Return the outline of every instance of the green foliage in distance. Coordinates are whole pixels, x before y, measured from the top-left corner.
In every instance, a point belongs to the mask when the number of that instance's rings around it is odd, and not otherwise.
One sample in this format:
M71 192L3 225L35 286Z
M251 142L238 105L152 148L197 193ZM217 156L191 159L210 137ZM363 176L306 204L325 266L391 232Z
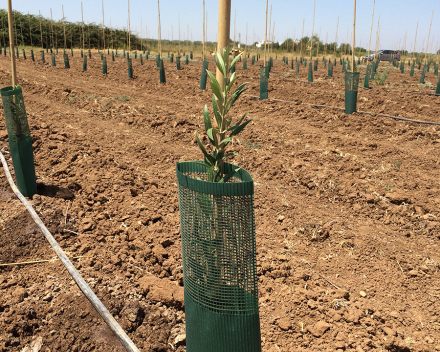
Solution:
M378 85L385 85L385 83L388 77L389 77L389 72L387 71L385 71L381 74L376 75L374 79L375 79L375 83Z

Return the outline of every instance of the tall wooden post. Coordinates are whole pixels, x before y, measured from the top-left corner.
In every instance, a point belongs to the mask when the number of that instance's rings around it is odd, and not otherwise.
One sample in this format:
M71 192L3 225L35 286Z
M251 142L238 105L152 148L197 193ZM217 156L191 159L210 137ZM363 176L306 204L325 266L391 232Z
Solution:
M130 18L130 7L129 0L128 1L128 51L130 54L131 50L131 35Z
M354 0L354 10L353 27L353 31L352 48L352 72L354 72L355 63L354 59L355 53L354 55L355 45L355 32L356 14L356 0Z
M102 24L102 28L103 44L103 48L105 51L105 33L104 16L104 5L103 0L102 1L102 18L103 16Z
M84 42L85 42L84 35L84 27L83 12L83 6L81 1L81 7L82 23L82 31L83 41L83 45L82 46L84 51L85 47Z
M266 57L267 39L267 23L268 5L268 0L266 0L266 8L265 25L265 32L264 49L264 67L266 67L266 63L267 57Z
M13 18L12 5L11 0L7 0L8 18L9 39L10 45L11 57L12 79L12 85L13 89L15 89L17 81L16 76L16 58L14 52L14 37L13 22Z
M158 1L158 36L159 52L159 57L161 57L161 28L160 15L160 11L159 0Z
M231 2L231 0L219 0L219 8L218 31L218 45L217 49L219 52L223 49L227 49L229 47L230 31ZM225 79L222 74L217 68L216 73L216 78L219 83L222 90L224 90L225 86ZM229 64L229 61L224 63L228 68Z
M63 24L64 40L64 48L66 48L67 47L66 40L65 23L65 20L63 6L62 4L62 8Z
M315 12L316 0L314 0L314 4L313 19L312 31L311 38L311 60L313 56L313 54L312 56L313 52L313 44L314 28L315 16Z
M373 4L372 19L370 33L369 43L368 50L368 59L370 54L371 40L373 26L374 14L375 3L375 0L374 0Z
M203 0L203 35L202 52L202 63L205 59L205 0Z
M427 44L425 52L425 64L427 64L428 63L427 58L427 53L429 45L430 34L431 30L432 22L434 10L432 11L432 15L431 19L429 32L428 37Z
M42 50L44 49L43 38L42 26L41 21L41 13L39 9L40 28L40 34L41 46Z
M303 19L303 25L301 38L300 43L300 55L302 55L302 40L304 37L304 31L305 19Z

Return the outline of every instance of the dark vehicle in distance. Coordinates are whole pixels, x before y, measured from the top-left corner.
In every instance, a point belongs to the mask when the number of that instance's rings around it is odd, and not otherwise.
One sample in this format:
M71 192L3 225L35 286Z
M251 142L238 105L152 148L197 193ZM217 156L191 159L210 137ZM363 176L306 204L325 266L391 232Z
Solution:
M400 62L401 56L400 52L392 50L381 50L379 51L365 56L365 58L371 61L376 57L376 58L380 57L380 61L388 61L394 59L395 59Z

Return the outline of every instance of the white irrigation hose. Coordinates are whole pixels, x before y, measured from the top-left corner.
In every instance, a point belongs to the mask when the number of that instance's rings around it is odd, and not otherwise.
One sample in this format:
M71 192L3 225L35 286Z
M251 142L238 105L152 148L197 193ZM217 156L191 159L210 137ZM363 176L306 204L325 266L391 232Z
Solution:
M25 206L53 249L56 253L78 286L115 335L122 343L127 351L132 352L140 352L134 344L117 322L91 289L65 254L62 249L48 230L30 204L20 192L14 183L6 161L2 153L0 151L0 158L10 185L15 194Z

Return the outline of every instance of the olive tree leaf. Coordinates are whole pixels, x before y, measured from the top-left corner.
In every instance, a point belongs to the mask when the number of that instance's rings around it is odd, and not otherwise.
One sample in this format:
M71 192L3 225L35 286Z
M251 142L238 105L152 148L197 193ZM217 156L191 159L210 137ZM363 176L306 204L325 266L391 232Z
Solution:
M228 129L228 131L231 131L238 127L242 122L244 119L248 114L248 112L246 112L240 120L235 124Z
M210 155L208 153L203 145L200 140L198 135L198 131L196 131L196 139L198 144L204 155L206 160L212 165L214 165L216 160Z
M220 181L217 182L219 183L225 183L238 172L241 168L237 168L235 169L234 169L223 177Z
M211 120L210 118L208 109L206 104L205 103L204 114L204 120L205 130L207 131L211 128L212 128Z
M249 120L247 121L233 130L230 135L230 137L237 135L243 130L246 125L250 123L253 120Z
M217 98L219 100L222 102L223 102L223 96L220 85L212 73L207 70L208 71L206 71L211 79L210 85L212 89L214 94Z

